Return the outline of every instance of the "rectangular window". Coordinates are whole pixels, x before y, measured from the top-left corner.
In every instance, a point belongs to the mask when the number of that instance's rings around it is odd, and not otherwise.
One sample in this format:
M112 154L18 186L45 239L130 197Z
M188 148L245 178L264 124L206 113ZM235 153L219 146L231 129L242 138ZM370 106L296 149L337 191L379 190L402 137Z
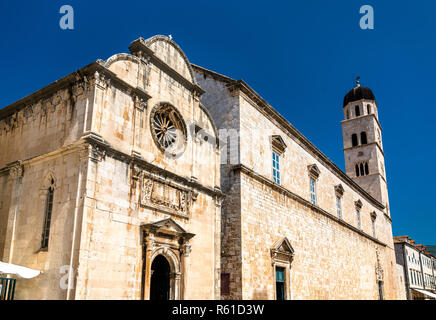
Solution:
M378 281L379 298L379 300L384 300L383 291L383 283L382 281Z
M279 184L280 184L280 158L278 154L274 151L272 153L273 173L273 177L275 182Z
M221 295L229 295L230 293L230 274L228 273L222 273L221 276Z
M357 220L357 225L358 229L361 229L361 222L360 215L360 211L357 210L356 212Z
M285 300L285 269L281 267L276 267L276 299L279 300Z
M310 192L311 200L312 204L316 205L316 183L315 181L311 176L310 181Z
M341 205L341 199L340 197L336 197L337 210L338 218L340 219L342 218Z

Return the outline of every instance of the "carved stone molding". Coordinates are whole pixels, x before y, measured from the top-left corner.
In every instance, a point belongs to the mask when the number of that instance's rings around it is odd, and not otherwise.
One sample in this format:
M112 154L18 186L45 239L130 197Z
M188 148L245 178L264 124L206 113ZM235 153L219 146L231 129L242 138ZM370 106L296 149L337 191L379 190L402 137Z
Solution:
M338 184L340 185L337 185L334 187L336 195L339 197L342 197L344 193L344 189L342 185L343 184Z
M17 179L23 177L24 172L24 168L20 161L17 161L9 165L9 175L11 179Z
M103 90L104 90L108 87L110 83L110 79L106 74L100 73L97 71L95 71L95 72L92 79L91 80L91 87L93 84L97 87Z
M315 164L311 164L313 165L308 165L308 170L309 176L316 180L317 180L320 174L320 171L317 165Z
M360 210L362 208L363 204L360 199L356 201L355 202L355 206L357 210Z
M284 237L277 241L271 249L271 257L273 261L273 263L277 263L279 262L289 264L291 264L293 260L294 256L294 250L291 245L289 241L286 237Z
M181 246L180 251L183 257L184 256L189 256L189 254L190 254L192 250L191 245L185 243Z
M284 153L287 147L287 146L283 139L280 135L273 135L270 137L272 148L280 154L280 155Z
M100 162L104 159L106 155L106 151L105 149L100 147L100 146L91 145L90 159L95 162Z
M192 203L197 197L196 192L188 188L177 185L163 179L146 174L142 175L140 199L140 205L146 207L159 210L168 213L184 217L189 217L191 210Z
M380 255L379 250L380 249L376 248L376 264L375 269L376 277L377 281L383 281L384 279L384 272L382 266L380 262Z

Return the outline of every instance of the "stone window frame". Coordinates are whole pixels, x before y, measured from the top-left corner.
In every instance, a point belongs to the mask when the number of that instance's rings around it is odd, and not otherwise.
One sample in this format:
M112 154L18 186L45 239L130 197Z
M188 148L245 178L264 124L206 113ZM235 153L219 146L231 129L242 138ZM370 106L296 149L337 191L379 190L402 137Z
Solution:
M344 193L344 189L342 185L343 184L339 184L334 187L335 191L336 201L336 206L337 210L338 218L341 219L343 218L342 211L342 201Z
M55 201L55 191L57 188L57 180L53 172L50 171L45 177L43 181L42 185L39 191L39 197L41 201L41 206L44 211L41 233L39 250L36 252L48 251L49 244L50 240L50 230L52 226L54 207ZM51 191L51 207L49 211L49 203L50 189Z
M312 165L308 165L309 185L310 197L310 201L313 205L317 205L317 181L320 175L320 171L317 165L315 164L310 164ZM312 183L313 185L313 191L312 188Z
M367 176L370 174L369 167L369 161L367 160L363 161L360 161L356 163L355 164L355 171L356 177L362 177Z
M155 128L155 118L156 114L160 112L172 115L172 120L177 130L183 134L182 141L178 140L178 143L182 143L182 147L179 151L178 149L176 153L183 152L186 148L188 140L187 129L186 124L180 111L172 104L165 101L163 101L156 104L151 110L149 119L150 123L150 129L153 140L158 149L162 152L166 154L167 153L174 155L175 153L173 149L176 144L172 144L166 147L161 144L157 135ZM173 146L173 148L170 147Z
M372 230L372 234L375 239L376 237L376 226L375 221L376 223L377 213L374 211L373 210L370 214L371 218Z
M291 300L291 290L290 273L291 267L295 252L290 242L286 236L277 240L270 250L272 263L272 274L274 293L274 300L277 300L276 291L276 271L277 267L283 268L285 269L284 280L284 300Z
M281 170L281 166L280 161L284 154L286 150L287 146L283 139L280 135L272 135L270 138L271 149L272 159L272 176L275 183L281 184L282 179L280 178L282 177ZM276 169L275 163L277 163L278 167Z
M363 205L360 199L356 201L355 202L356 215L357 221L357 228L360 230L362 230L361 211Z

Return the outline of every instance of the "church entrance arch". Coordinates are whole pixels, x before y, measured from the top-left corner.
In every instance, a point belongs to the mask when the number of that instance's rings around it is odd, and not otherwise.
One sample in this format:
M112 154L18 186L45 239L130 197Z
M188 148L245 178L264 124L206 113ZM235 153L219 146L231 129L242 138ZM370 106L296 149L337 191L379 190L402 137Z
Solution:
M187 280L189 272L188 267L188 261L191 248L189 240L195 235L187 232L170 218L158 222L141 225L142 241L144 250L143 251L142 298L148 300L179 300L184 299L187 286Z
M168 260L162 255L158 255L153 261L151 267L151 272L150 295L150 300L170 300L170 266Z

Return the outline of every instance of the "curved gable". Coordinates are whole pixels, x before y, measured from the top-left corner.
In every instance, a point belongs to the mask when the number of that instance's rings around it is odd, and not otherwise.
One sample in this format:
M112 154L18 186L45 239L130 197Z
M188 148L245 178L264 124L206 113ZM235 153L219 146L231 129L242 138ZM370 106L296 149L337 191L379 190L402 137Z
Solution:
M119 53L112 56L106 60L104 66L113 72L119 77L131 85L135 87L139 85L138 80L138 74L140 71L140 63L139 59L135 56L130 54L123 53Z
M151 49L157 57L163 61L172 68L192 83L196 84L193 71L191 65L188 60L186 56L180 47L171 39L165 36L157 35L145 40L145 45Z

